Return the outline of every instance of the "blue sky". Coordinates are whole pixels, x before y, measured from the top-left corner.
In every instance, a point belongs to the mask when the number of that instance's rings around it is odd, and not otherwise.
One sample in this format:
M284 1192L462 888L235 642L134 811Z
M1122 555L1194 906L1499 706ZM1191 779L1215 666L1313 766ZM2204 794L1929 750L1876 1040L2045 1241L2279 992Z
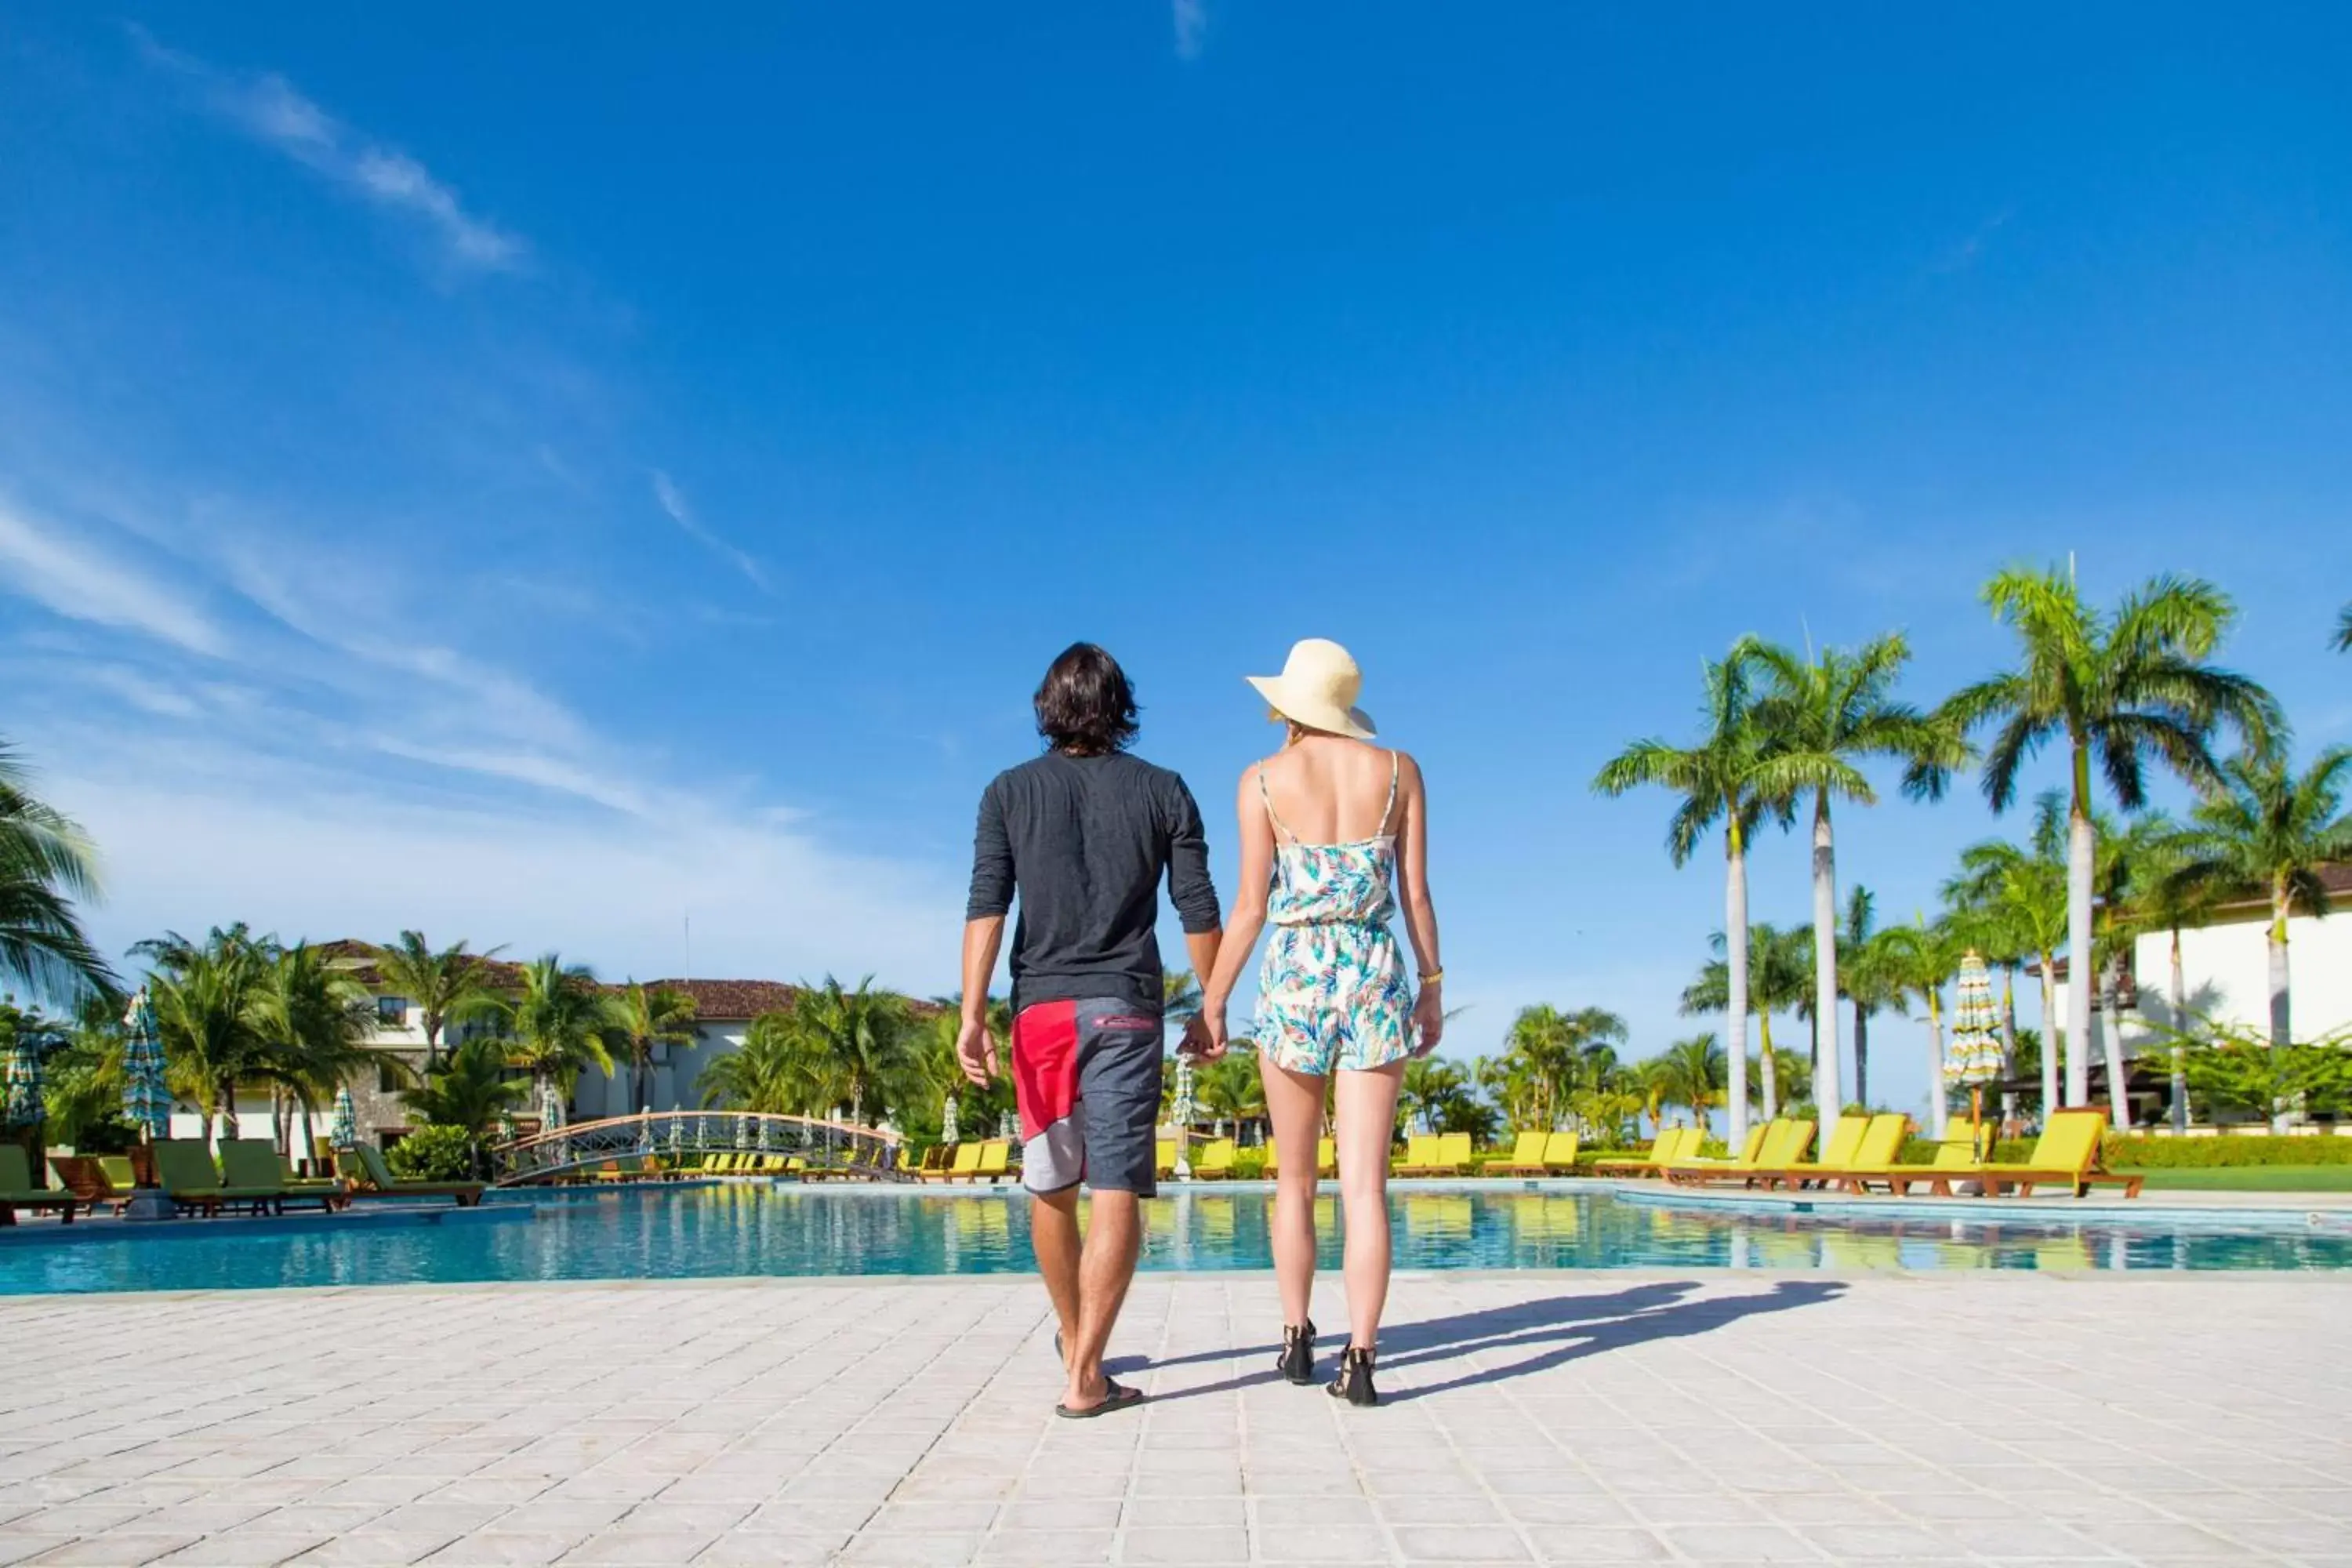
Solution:
M1087 636L1128 661L1148 706L1144 752L1194 778L1231 876L1230 780L1273 738L1240 681L1309 634L1346 640L1368 668L1367 706L1430 770L1459 1050L1487 1050L1521 1002L1617 1007L1646 1051L1691 1028L1672 1008L1720 914L1719 866L1666 867L1663 799L1593 800L1590 775L1627 738L1689 726L1700 661L1745 631L1836 642L1905 628L1926 700L2005 657L1974 591L1999 564L2072 552L2103 597L2163 569L2213 576L2246 611L2228 656L2283 695L2306 745L2352 737L2352 664L2323 647L2352 579L2352 117L2335 71L2352 33L2337 7L1983 6L1961 19L1686 7L1275 5L1256 0L698 8L660 17L576 5L12 7L0 49L0 721L108 851L107 942L243 918L292 938L423 929L640 973L864 973L925 993L950 985L971 804L990 773L1032 749L1025 697L1052 653ZM2002 828L1974 796L1845 815L1840 864L1897 920L1927 904L1957 847ZM1757 857L1758 918L1804 918L1801 848L1773 840ZM1885 1022L1874 1055L1889 1097L1919 1092L1918 1028Z

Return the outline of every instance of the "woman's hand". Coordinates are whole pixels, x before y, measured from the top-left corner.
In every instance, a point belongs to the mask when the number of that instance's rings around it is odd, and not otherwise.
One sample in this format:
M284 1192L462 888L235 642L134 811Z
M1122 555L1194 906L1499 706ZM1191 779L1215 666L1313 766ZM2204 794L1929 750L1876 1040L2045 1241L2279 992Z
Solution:
M1434 1051L1443 1037L1445 1020L1442 998L1442 983L1433 983L1423 985L1414 1004L1411 1020L1419 1038L1412 1054L1417 1058L1425 1058Z

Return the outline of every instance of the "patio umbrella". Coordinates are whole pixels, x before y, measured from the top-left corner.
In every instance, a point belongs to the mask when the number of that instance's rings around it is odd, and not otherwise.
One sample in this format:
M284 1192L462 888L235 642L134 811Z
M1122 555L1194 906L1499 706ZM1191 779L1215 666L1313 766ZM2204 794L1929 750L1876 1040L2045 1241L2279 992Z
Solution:
M339 1088L334 1098L329 1129L330 1142L337 1150L353 1149L357 1143L355 1106L348 1088Z
M1175 1138L1173 1173L1180 1179L1189 1179L1191 1173L1189 1155L1189 1128L1195 1113L1194 1074L1189 1058L1180 1055L1176 1068L1172 1112Z
M1942 1069L1947 1083L1967 1085L1970 1092L1972 1135L1980 1137L1983 1085L2000 1079L2003 1069L2002 1049L1997 1032L1999 1015L1988 967L1980 955L1971 950L1964 957L1958 974L1953 1027Z
M551 1131L564 1126L564 1110L562 1095L551 1085L542 1094L541 1106L542 1131Z
M960 1107L957 1095L952 1090L944 1096L941 1119L941 1142L951 1144L956 1142L960 1120Z
M15 1037L0 1066L0 1125L23 1126L37 1124L44 1120L39 1059L35 1040L21 1032Z

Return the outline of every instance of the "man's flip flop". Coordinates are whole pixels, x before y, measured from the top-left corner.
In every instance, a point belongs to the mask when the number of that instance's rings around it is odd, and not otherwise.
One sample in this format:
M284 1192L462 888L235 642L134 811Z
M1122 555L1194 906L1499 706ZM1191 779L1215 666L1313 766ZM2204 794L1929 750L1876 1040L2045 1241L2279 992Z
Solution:
M1093 1418L1139 1404L1146 1398L1141 1390L1125 1385L1107 1378L1107 1394L1101 1402L1083 1409L1073 1409L1065 1405L1056 1403L1055 1415L1062 1418L1077 1420Z

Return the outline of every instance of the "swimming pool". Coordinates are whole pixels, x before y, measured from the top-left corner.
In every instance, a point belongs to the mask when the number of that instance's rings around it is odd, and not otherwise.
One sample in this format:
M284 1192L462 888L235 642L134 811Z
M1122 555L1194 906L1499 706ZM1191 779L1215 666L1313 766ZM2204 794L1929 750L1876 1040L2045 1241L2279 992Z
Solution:
M688 1187L498 1194L479 1211L436 1210L357 1225L341 1216L282 1226L214 1221L136 1231L105 1219L0 1245L0 1294L524 1280L1019 1272L1031 1268L1026 1203L1018 1194L725 1184ZM1390 1217L1399 1269L1616 1268L2293 1270L2352 1268L2352 1229L2305 1229L2286 1215L2268 1224L1944 1215L1878 1219L1770 1212L1697 1212L1619 1199L1605 1188L1553 1186L1394 1191ZM1144 1269L1246 1270L1269 1267L1267 1190L1196 1188L1148 1202ZM1339 1205L1326 1198L1318 1210L1324 1263L1339 1265Z

